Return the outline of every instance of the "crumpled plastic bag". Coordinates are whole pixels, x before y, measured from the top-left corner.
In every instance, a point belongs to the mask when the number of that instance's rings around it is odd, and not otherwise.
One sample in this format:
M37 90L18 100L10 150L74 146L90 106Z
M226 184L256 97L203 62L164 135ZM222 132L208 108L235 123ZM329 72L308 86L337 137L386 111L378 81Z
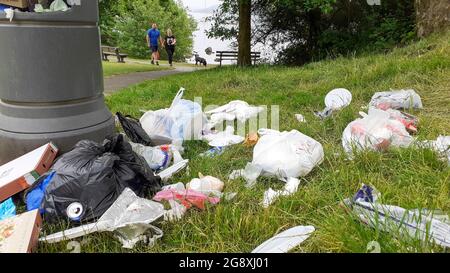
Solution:
M152 170L156 171L160 171L165 169L169 167L173 158L173 163L176 164L179 162L184 161L180 153L174 145L165 145L153 147L145 146L141 144L130 142L130 146L131 145L134 152L143 157Z
M322 163L324 156L323 146L315 140L303 134L296 130L281 132L275 130L261 129L257 132L261 137L257 144L255 145L253 153L253 159L250 166L245 167L248 170L253 169L247 172L254 177L259 170L261 170L261 175L268 176L272 176L280 178L295 178L305 176L311 172L314 167Z
M215 126L225 121L232 121L237 120L243 123L250 119L258 116L258 114L265 110L263 107L250 106L247 102L238 100L230 102L227 104L206 112L206 114L211 115L210 120L210 125Z
M212 204L216 204L220 202L220 198L216 197L210 197L203 193L194 190L188 189L186 191L184 184L179 183L170 187L164 187L164 189L156 194L153 198L153 200L160 202L164 200L166 201L175 200L180 202L184 206L188 209L194 206L202 210L206 209L205 208L205 203L208 202Z
M5 202L0 203L0 221L13 217L16 215L16 207L12 199L13 198L10 198L4 201Z
M129 116L124 116L119 112L117 112L116 115L125 133L130 140L135 143L141 144L147 146L156 146L144 130L139 122L133 118Z
M354 149L359 150L369 149L378 151L387 150L390 146L399 147L407 147L413 143L413 139L407 131L404 124L396 119L392 119L388 112L376 109L371 109L370 114L360 113L363 117L362 119L358 119L350 123L343 132L342 144L346 153L351 156L353 153Z
M189 189L197 191L207 195L211 195L215 196L220 197L222 196L222 192L224 187L224 183L222 181L215 177L209 176L203 176L200 172L199 174L199 178L195 178L190 181L190 182L186 184L186 188Z
M238 135L234 135L234 127L232 126L227 126L225 130L225 131L220 132L216 133L211 133L203 136L202 139L208 142L209 146L216 147L225 147L241 143L246 139L243 137Z
M290 195L297 192L300 181L296 178L305 176L309 173L324 160L324 151L322 145L315 140L295 130L288 132L281 132L274 130L262 129L257 132L261 137L254 149L252 162L247 164L245 169L233 171L230 175L229 179L235 179L242 176L247 182L247 187L252 187L260 175L271 177L276 177L286 183L285 188L280 191L274 191L272 188L265 192L262 204L267 207L275 201L277 197Z
M352 100L352 95L350 91L346 89L342 88L336 88L338 89L334 89L327 94L325 98L325 106L326 106L324 110L319 112L318 111L314 112L314 115L322 119L328 118L328 117L332 115L333 112L341 110L346 107L349 106Z
M161 178L155 175L142 157L133 152L130 144L124 140L121 134L104 141L103 145L90 141L81 141L75 145L73 150L61 156L54 164L51 171L55 171L55 175L46 189L44 199L41 204L41 212L43 209L45 220L51 222L60 219L69 219L74 222L87 221L99 218L116 200L125 188L131 188L138 196L144 196L155 193L161 189Z
M373 107L379 109L385 110L390 109L422 109L423 105L420 97L414 90L410 89L408 90L390 91L384 92L378 92L374 94L369 104L369 107Z
M201 107L198 103L182 99L185 89L181 88L178 92L169 108L155 111L148 111L141 117L140 122L143 128L152 140L161 138L165 138L175 140L196 140L201 139L202 133L208 122L206 116L203 112Z
M370 186L363 185L361 189L357 192L353 198L344 200L347 207L351 208L353 213L360 218L362 222L374 228L387 232L399 233L401 237L418 239L424 241L432 241L441 246L450 248L450 225L434 217L433 213L423 213L423 210L407 210L399 206L385 205L379 202L381 195L376 189Z

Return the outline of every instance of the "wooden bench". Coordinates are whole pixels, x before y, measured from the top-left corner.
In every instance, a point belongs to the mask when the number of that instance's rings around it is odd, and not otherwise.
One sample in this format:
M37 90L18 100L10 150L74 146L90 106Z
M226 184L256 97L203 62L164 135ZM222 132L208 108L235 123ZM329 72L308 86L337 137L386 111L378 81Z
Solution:
M118 62L122 63L126 62L124 60L127 56L128 58L128 54L120 53L120 48L116 47L104 46L101 47L102 51L102 59L105 61L109 61L108 58L110 56L116 56L118 61Z
M220 64L221 67L222 65L222 61L227 60L237 60L238 58L238 51L216 51L216 57L215 61L219 62ZM253 62L254 66L261 57L261 52L251 52L251 58Z

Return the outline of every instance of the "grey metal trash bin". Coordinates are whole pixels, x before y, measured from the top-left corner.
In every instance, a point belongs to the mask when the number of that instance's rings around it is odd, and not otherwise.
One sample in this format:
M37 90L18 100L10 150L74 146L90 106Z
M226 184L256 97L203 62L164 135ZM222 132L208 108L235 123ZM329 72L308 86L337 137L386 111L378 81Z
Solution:
M4 12L0 12L0 164L10 161L50 141L54 142L62 152L70 150L77 141L84 139L88 139L100 142L108 135L114 133L114 119L111 113L105 106L103 92L103 76L101 60L98 4L98 0L81 0L81 5L72 7L70 11L49 13L16 13L11 23Z

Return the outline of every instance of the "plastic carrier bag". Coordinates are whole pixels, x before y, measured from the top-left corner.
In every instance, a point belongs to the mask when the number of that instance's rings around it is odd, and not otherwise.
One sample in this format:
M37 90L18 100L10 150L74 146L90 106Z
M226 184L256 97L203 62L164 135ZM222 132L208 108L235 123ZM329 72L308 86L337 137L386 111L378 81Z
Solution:
M399 147L408 147L414 140L407 131L404 124L400 121L392 118L389 112L376 109L371 109L369 113L370 114L360 113L363 117L362 119L358 119L350 123L343 132L342 144L346 153L351 155L354 149L359 150L369 149L378 151L385 150L392 146Z
M387 92L379 92L374 94L369 105L371 107L384 110L391 109L412 109L410 108L418 109L422 109L423 107L422 103L421 98L414 90L410 89L411 90L403 90Z
M202 134L203 128L207 123L206 115L203 112L201 107L198 103L182 99L185 89L181 88L175 97L169 109L162 109L155 111L148 111L141 117L140 122L143 128L152 139L165 138L175 140L183 140L200 139Z

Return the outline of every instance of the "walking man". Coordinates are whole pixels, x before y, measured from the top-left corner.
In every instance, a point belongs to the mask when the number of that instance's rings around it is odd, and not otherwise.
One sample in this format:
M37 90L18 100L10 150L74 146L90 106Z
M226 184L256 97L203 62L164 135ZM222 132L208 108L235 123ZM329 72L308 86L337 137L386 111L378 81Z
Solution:
M164 41L163 41L159 31L156 23L152 23L152 28L147 31L146 40L147 38L147 43L152 53L152 59L151 63L154 64L159 65L159 57L158 40L163 48L164 48Z

